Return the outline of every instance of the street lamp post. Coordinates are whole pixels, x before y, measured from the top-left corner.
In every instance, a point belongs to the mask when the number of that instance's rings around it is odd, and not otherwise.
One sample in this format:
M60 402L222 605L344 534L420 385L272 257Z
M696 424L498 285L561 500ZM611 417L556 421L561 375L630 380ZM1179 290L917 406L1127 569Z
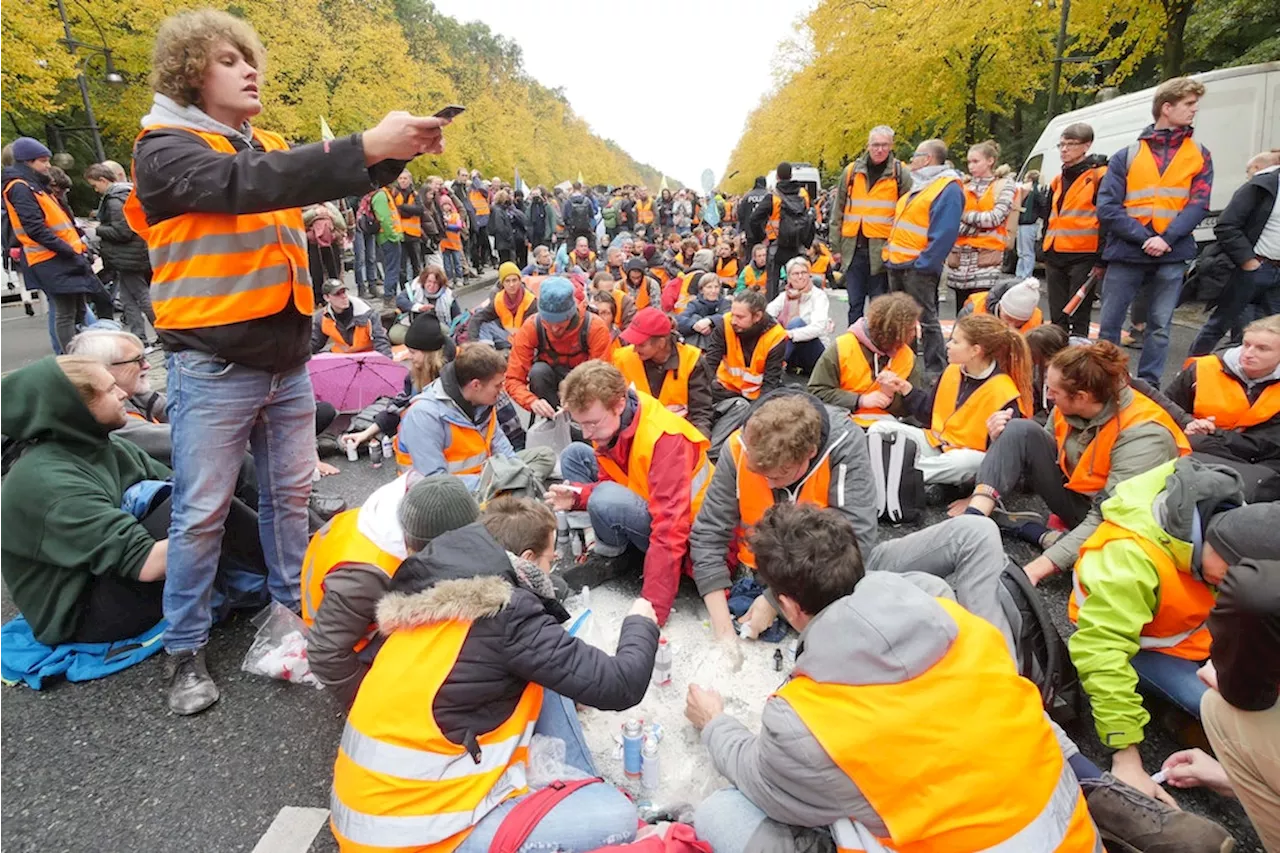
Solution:
M79 49L100 54L104 57L106 68L105 80L110 83L117 84L123 82L123 77L116 71L111 50L105 43L105 37L94 19L94 23L103 39L103 44L99 46L78 41L73 37L63 0L57 0L57 6L63 26L65 37L62 41L72 55L76 55ZM88 58L78 66L77 81L88 124L87 128L92 135L97 162L106 161L106 155L92 106L84 70Z

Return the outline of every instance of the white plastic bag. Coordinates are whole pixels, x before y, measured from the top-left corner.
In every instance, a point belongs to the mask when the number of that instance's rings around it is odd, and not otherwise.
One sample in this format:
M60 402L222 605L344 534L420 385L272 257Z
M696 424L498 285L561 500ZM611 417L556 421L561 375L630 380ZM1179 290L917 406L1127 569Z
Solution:
M275 601L254 616L252 623L259 629L242 663L242 669L247 672L299 684L310 684L320 690L323 686L311 672L307 658L306 636L307 628L299 616Z
M530 788L535 789L545 787L556 781L568 781L589 777L581 770L566 763L566 743L558 737L536 734L532 738L528 752L528 783Z
M571 442L570 424L568 412L561 410L550 420L542 419L528 428L526 435L526 449L530 450L541 447L548 447L554 452L557 461L552 474L553 478L560 478L559 457Z

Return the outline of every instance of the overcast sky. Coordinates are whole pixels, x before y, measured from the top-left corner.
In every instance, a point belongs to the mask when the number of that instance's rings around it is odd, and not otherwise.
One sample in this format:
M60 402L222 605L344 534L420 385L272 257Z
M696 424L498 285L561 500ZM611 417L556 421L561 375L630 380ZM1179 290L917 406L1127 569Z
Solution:
M814 0L652 0L636 3L584 0L555 0L546 3L522 0L432 0L439 10L462 21L481 20L497 33L515 40L522 48L526 71L548 88L562 87L576 113L587 120L596 134L614 140L632 156L691 186L699 186L702 171L710 167L719 181L747 117L772 84L772 60L779 42L794 35L793 24ZM641 100L639 92L655 93Z

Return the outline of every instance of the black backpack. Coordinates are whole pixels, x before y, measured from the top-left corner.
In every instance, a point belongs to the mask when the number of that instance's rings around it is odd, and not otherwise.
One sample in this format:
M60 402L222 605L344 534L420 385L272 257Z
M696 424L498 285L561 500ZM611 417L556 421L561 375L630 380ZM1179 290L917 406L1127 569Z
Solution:
M356 220L356 227L359 232L368 235L376 235L380 232L381 226L372 208L372 194L368 194L360 200Z
M1034 683L1039 690L1044 708L1058 719L1068 720L1082 715L1084 710L1084 695L1065 643L1050 618L1039 593L1019 566L1008 561L1002 572L997 594L1015 640L1015 660L1020 675Z
M923 475L916 467L917 449L913 442L896 433L871 432L867 434L871 471L876 490L876 506L879 517L893 524L912 523L919 519L926 505Z
M578 196L570 200L569 222L570 230L576 232L591 230L591 204L585 197Z
M816 234L816 220L813 210L802 198L779 193L780 207L777 243L780 248L789 249L798 249L811 246Z

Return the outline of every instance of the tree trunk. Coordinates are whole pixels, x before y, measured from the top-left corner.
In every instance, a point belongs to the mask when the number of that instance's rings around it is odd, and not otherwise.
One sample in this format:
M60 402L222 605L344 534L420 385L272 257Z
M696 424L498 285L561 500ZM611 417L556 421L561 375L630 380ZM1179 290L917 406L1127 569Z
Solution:
M1163 0L1162 4L1165 12L1165 39L1161 71L1162 79L1165 80L1182 75L1185 58L1184 32L1187 22L1195 4L1195 0Z
M976 141L978 116L977 91L981 75L982 59L988 49L984 46L971 53L966 71L966 89L965 112L964 141L966 147L973 145Z

